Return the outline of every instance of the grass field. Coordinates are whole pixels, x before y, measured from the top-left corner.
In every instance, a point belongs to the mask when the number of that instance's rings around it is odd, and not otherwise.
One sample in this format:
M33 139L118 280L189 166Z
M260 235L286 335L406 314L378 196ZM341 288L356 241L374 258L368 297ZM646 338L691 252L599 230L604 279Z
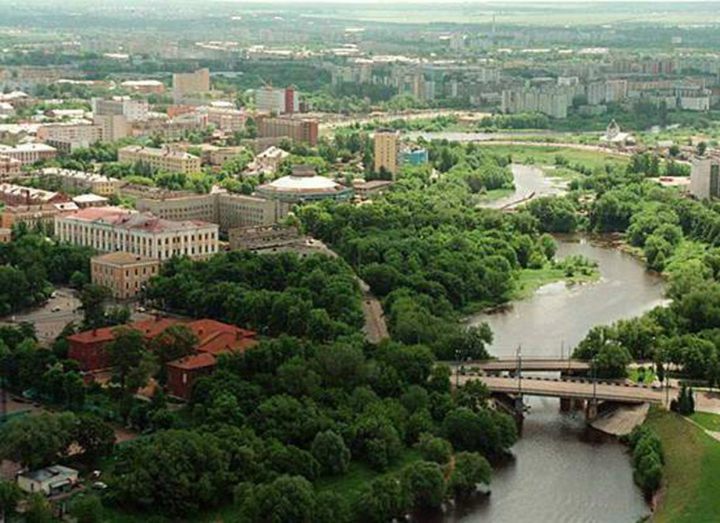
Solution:
M652 523L713 523L719 521L720 509L720 443L677 414L657 409L652 409L645 424L657 433L662 442L666 461L664 468L664 493L657 509L651 519Z
M691 419L706 429L715 432L720 432L720 415L711 413L703 412L696 412L690 416Z
M514 162L518 163L544 165L554 165L556 156L560 155L566 158L571 164L578 163L590 168L601 167L608 163L619 165L627 165L628 158L614 153L596 150L586 150L556 145L496 144L489 142L484 142L481 147L491 152L501 155L511 155Z
M537 289L547 284L559 281L564 281L569 284L573 284L586 283L596 281L600 276L599 271L595 270L592 275L578 275L570 278L566 277L564 269L555 267L548 267L541 269L523 269L519 274L515 289L512 296L513 301L527 298L533 295Z

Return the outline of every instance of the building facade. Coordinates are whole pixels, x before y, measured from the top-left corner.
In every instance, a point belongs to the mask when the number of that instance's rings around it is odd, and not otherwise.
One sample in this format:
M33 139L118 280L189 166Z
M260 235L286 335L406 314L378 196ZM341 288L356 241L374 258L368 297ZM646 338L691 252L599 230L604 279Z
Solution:
M700 200L712 199L720 197L720 160L716 158L697 158L693 160L690 179L690 193L696 198Z
M0 182L5 182L21 174L21 169L22 165L20 161L12 157L0 154Z
M39 172L40 178L50 179L57 182L64 191L75 192L91 192L98 195L105 196L110 196L117 193L122 184L121 180L94 173L52 167L43 169Z
M0 155L9 157L19 161L22 166L31 165L41 160L49 160L57 157L57 150L49 145L40 143L28 143L18 145L14 147L0 145Z
M133 298L143 289L148 280L159 273L160 263L157 259L142 256L120 251L94 256L91 260L91 277L92 283L106 287L110 289L114 298L121 300Z
M284 137L297 142L303 142L313 146L317 145L319 128L317 120L309 119L300 119L288 117L257 117L258 136L261 138L280 138Z
M185 152L165 148L161 149L133 145L119 149L118 154L118 162L131 163L140 162L151 166L160 171L188 174L201 171L201 158Z
M276 88L269 86L264 86L256 90L255 95L255 103L257 111L265 112L278 115L283 114L290 114L299 112L299 96L293 87L288 87L284 89Z
M124 251L134 254L164 261L174 256L187 256L193 258L206 258L218 252L218 226L207 222L190 220L184 221L173 221L160 218L148 213L138 213L115 207L92 207L70 214L57 216L55 220L55 234L60 241L67 242L75 245L88 246L102 252Z
M374 171L379 172L383 169L392 174L393 179L398 172L399 154L399 145L400 135L399 131L391 130L377 130L374 135Z

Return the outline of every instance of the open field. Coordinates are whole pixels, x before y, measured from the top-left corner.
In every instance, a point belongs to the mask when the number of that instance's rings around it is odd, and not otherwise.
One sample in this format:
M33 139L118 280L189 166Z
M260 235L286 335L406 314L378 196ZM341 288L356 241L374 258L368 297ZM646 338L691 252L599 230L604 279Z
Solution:
M595 150L586 150L558 145L494 144L490 142L481 143L480 147L493 153L501 155L512 155L514 163L546 165L554 165L556 156L560 155L566 158L571 164L578 163L591 168L600 167L608 163L620 165L625 165L628 161L626 157L609 151Z
M717 521L720 513L720 476L717 472L720 468L720 442L707 435L698 427L683 419L680 415L658 409L652 409L645 424L657 433L662 442L665 456L664 477L664 485L661 499L655 513L650 520L654 523L709 523Z

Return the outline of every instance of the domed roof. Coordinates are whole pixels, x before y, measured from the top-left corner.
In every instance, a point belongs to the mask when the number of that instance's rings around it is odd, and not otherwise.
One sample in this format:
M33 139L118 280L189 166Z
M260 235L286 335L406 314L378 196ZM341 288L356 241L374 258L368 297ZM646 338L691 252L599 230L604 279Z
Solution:
M320 175L304 176L288 175L275 180L267 184L264 188L276 191L289 192L305 192L310 191L315 192L336 191L341 185L328 178Z

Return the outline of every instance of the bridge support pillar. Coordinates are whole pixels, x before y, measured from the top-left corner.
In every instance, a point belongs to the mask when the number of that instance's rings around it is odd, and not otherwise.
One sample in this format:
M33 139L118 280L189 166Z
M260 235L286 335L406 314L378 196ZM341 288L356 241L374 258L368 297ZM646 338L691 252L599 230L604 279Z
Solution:
M560 400L560 411L563 412L568 412L571 410L572 406L572 400L571 398L561 397Z
M594 421L597 417L598 413L598 404L597 400L588 400L585 411L586 417L586 422L590 422Z
M572 402L572 409L577 411L586 409L586 403L584 399L573 399Z

